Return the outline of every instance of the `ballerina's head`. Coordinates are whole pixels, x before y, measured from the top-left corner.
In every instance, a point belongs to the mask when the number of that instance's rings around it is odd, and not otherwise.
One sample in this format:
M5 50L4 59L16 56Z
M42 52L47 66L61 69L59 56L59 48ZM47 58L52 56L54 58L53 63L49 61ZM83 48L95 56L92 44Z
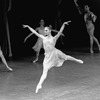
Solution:
M47 36L51 35L51 31L50 27L45 27L44 30L45 36Z

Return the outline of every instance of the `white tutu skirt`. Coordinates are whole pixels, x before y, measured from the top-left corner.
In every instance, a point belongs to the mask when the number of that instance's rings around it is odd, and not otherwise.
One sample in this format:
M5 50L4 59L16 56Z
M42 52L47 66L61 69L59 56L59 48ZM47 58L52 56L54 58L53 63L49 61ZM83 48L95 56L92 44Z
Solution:
M39 37L36 43L32 48L36 51L40 51L41 48L43 48L43 40L40 38Z
M49 52L45 53L45 58L44 59L43 66L46 67L50 68L54 66L57 67L63 66L61 65L63 64L66 59L67 61L67 55L65 54L61 51L55 48L55 49Z

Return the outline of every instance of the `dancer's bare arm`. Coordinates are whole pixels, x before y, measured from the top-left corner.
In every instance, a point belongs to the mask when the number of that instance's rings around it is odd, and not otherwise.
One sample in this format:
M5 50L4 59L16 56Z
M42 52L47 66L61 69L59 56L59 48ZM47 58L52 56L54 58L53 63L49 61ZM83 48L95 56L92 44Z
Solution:
M58 33L58 31L54 29L50 30L53 32ZM61 33L62 36L65 36L63 35L65 34Z
M97 18L97 16L93 13L91 11L91 15L93 19L93 22L95 22Z
M62 31L63 31L66 24L68 25L69 22L72 22L70 21L66 21L68 22L64 22L60 29L61 30L57 33L58 34L53 37L57 40L62 33Z
M34 34L39 37L43 39L45 37L34 30L34 29L27 25L23 25L23 28L27 28Z
M30 33L24 40L25 43L27 39L35 33Z
M52 32L58 33L59 32L55 29L52 29L52 26L50 24L49 26Z
M48 26L50 27L52 32L58 33L58 30L54 29L53 30L51 25ZM64 36L63 32L61 35Z
M24 40L25 43L27 39L35 33L30 33ZM38 31L39 27L38 27L34 30L37 31Z
M39 28L40 27L38 27L34 30L38 32Z
M57 33L58 31L54 29L51 29L51 31Z
M87 17L86 19L87 15L86 13L84 16L84 20L86 23L86 21Z
M77 2L78 2L78 0L74 0L74 2L79 12L79 14L82 14L82 10L79 6Z

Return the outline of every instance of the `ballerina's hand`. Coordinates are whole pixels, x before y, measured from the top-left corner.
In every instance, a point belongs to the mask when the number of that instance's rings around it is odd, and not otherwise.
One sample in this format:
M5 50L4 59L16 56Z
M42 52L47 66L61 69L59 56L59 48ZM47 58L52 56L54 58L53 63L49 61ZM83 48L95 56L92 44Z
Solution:
M24 44L26 41L26 37L24 40Z
M28 25L23 25L23 29L24 28L28 27Z
M72 21L66 21L68 22L65 22L63 23L68 25L70 24L68 23Z

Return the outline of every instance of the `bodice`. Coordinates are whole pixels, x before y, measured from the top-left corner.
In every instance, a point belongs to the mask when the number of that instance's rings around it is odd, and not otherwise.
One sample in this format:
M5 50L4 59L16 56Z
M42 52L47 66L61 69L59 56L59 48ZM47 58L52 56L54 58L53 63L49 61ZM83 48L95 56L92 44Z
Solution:
M43 45L44 47L45 53L52 52L53 49L54 51L55 47L55 42L53 37L48 38L50 37L45 37L43 41Z

